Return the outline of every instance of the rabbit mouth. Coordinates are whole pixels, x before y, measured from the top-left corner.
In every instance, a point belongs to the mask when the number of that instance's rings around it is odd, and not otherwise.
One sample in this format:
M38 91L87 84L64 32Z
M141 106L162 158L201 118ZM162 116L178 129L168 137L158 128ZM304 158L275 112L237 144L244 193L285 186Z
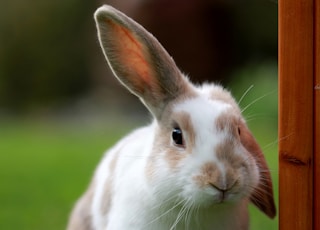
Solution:
M230 203L234 201L236 201L236 196L232 193L231 193L228 191L219 191L214 197L214 204L219 204Z
M218 189L211 186L208 186L208 187L191 191L185 191L180 195L182 195L182 199L186 201L189 201L194 204L195 207L199 207L206 208L216 205L228 204L236 202L239 200L239 194L234 191L231 189Z
M219 186L213 183L209 183L209 186L215 191L214 200L215 198L215 203L223 203L228 202L234 200L235 196L234 190L238 185L238 181L235 181L234 183L227 187L228 186Z
M218 204L225 203L227 201L228 201L229 196L228 191L224 190L220 190L216 196L215 195L215 200L217 201L214 201Z

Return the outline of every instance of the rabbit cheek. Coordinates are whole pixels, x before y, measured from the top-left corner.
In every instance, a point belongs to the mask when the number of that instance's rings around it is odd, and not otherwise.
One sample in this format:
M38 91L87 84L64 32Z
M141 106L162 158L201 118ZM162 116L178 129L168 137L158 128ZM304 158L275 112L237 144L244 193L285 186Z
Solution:
M256 186L258 179L256 176L258 172L253 160L245 157L244 158L245 152L241 152L231 139L228 139L215 147L215 154L216 158L215 162L207 162L202 165L198 174L193 177L193 181L196 186L197 194L193 197L198 197L196 202L204 203L208 204L206 205L229 202L236 202L246 197L249 197L252 191L252 188Z
M156 130L154 144L149 158L146 163L145 170L146 177L149 182L153 182L155 178L163 174L159 173L164 170L165 171L169 170L171 172L176 169L177 169L179 164L186 158L186 155L184 149L180 149L172 145L171 141L171 135L172 129L166 129L160 128Z
M244 148L234 143L236 142L230 139L228 139L216 146L216 155L218 160L224 165L230 169L225 171L227 172L231 170L232 169L237 172L234 176L235 178L236 176L240 186L243 186L239 189L239 193L246 195L246 196L252 192L253 188L257 186L259 179L259 172L254 159Z

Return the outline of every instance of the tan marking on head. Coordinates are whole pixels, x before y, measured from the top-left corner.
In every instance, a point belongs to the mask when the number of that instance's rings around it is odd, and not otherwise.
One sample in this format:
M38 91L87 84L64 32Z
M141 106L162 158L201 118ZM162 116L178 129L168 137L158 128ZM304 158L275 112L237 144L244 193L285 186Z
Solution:
M243 161L242 157L237 154L236 153L236 147L234 142L235 140L234 139L226 138L224 141L216 146L215 149L216 156L219 161L220 162L224 163L226 166L230 166L232 168L238 168L242 161Z
M183 153L185 152L180 152L176 150L172 149L169 149L167 153L166 154L166 159L168 163L170 168L172 169L177 167L178 163L182 161L181 160L185 158L187 156Z
M188 112L181 111L176 113L173 116L174 121L177 122L177 123L182 131L184 145L183 149L179 150L176 146L170 146L172 135L172 127L171 129L167 134L167 136L171 139L169 139L167 144L169 147L165 157L171 168L175 168L182 159L186 157L186 154L191 154L193 149L194 149L195 144L196 134L190 115Z
M166 151L167 141L169 141L168 138L165 133L162 129L156 129L155 132L155 137L152 149L149 157L148 158L145 168L146 177L148 180L152 180L152 178L156 172L156 163L159 159L161 156L162 158L161 153L164 151Z
M220 183L219 180L221 180L221 176L216 164L213 162L209 162L207 163L206 163L201 167L200 174L193 177L193 178L199 187L201 188L209 186L211 184L215 184Z
M235 112L240 113L240 111L239 107L237 103L229 91L218 85L212 85L211 87L211 91L209 96L211 100L217 100L225 103L231 105Z
M239 175L239 171L241 167L245 167L248 171L249 169L248 160L247 161L243 160L246 159L240 155L235 151L237 151L236 140L233 138L226 138L222 143L218 144L215 148L215 153L219 163L224 165L225 173L225 184L226 188L230 188L231 187L234 189L239 189L243 184L243 182L242 175Z
M145 167L145 171L146 177L148 181L152 180L152 178L155 172L154 161L151 156L150 158L147 162Z
M222 113L217 117L215 122L215 126L218 131L221 131L228 132L228 135L233 138L239 136L238 130L241 120L240 122L240 117L237 117L236 112L234 109L235 108L231 108L226 111Z
M164 153L164 157L166 161L171 169L176 167L180 161L186 157L185 151L183 149L179 150L178 147L172 145L172 139L171 141L172 136L172 132L173 128L171 126L173 125L171 125L166 128L161 127L160 126L156 135L155 146L153 150L155 157L159 157L159 155L157 154Z
M179 125L183 132L183 136L185 143L186 146L184 146L190 150L194 148L196 136L195 130L189 113L185 112L180 112L176 114L175 113L176 123L177 121Z
M211 96L210 94L212 100L219 100L232 105L236 104L236 103L230 92L226 90L222 87L220 86L214 85L211 92Z
M193 84L182 84L181 87L182 88L181 91L183 91L183 94L179 95L172 101L167 104L162 113L160 117L157 119L162 126L167 126L172 124L167 124L169 123L172 117L174 109L176 106L177 105L185 101L186 101L190 100L199 96L198 94L192 85ZM184 79L189 82L187 79L187 78Z
M109 174L110 174L108 178L105 182L103 192L104 190L103 194L101 208L101 212L104 214L108 213L111 207L111 204L113 192L112 190L113 186L113 176L115 169L119 156L119 154L117 154L121 151L118 151L118 152L114 154L113 158L110 163L109 166Z
M228 125L230 121L229 120L228 114L227 113L223 113L218 117L216 118L215 123L215 127L216 127L218 131L224 131Z

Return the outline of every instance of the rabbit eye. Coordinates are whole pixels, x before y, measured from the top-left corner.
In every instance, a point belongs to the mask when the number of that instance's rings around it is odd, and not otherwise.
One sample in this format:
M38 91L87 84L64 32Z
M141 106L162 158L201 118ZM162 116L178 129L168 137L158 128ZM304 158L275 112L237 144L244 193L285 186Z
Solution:
M172 139L177 146L183 146L183 137L181 129L177 127L178 128L174 128L172 132Z
M237 128L239 136L241 135L241 130L239 126L238 129Z

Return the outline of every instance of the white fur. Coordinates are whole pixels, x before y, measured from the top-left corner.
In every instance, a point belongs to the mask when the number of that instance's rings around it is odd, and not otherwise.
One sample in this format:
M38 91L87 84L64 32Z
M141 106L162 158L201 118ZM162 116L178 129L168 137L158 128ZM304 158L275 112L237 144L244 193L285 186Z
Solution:
M153 159L149 155L152 149L155 131L158 127L156 121L149 126L135 131L117 144L113 149L108 152L98 168L95 177L98 186L95 193L92 209L94 227L98 230L123 230L130 229L134 230L151 229L179 229L208 229L212 226L217 230L237 229L237 224L243 220L242 216L237 217L237 212L247 205L247 198L234 203L221 204L207 208L208 203L213 203L213 199L217 192L212 188L199 189L192 179L192 175L198 172L201 166L206 162L214 162L218 161L213 153L215 145L219 143L228 134L217 133L213 125L216 118L230 106L218 101L210 101L203 96L180 103L174 108L174 112L184 111L191 114L192 123L196 130L197 135L196 145L193 151L194 155L182 161L179 168L181 171L173 173L168 168L167 162L162 159L160 154L159 159ZM101 211L104 184L110 176L114 180L113 188L115 192L113 198L113 204L109 213L104 216ZM152 159L159 163L157 167L159 178L154 178L153 182L148 182L145 171L146 163ZM179 214L183 210L182 199L185 199L190 196L190 201L194 207L184 213L176 226L173 225L178 218ZM113 176L108 174L109 163L118 154L118 161ZM224 172L224 165L218 163L220 172ZM175 204L177 207L169 211ZM233 216L233 221L230 221L230 216ZM215 215L209 216L214 211Z
M118 211L116 207L112 207L114 210L107 216L102 215L101 208L104 190L104 186L108 178L112 177L114 182L113 187L114 192L113 202L119 204L119 207L126 206L121 203L131 203L127 200L135 200L136 193L132 192L133 191L139 192L141 190L145 190L144 167L145 169L146 159L150 151L153 137L151 134L153 127L149 126L135 131L118 143L114 148L107 152L104 158L98 167L94 179L98 186L94 197L92 209L93 222L96 229L104 229L107 221L111 229L127 229L125 228L120 228L114 223L121 223L123 218L127 215L133 216L130 208ZM115 168L115 170L111 176L107 169L109 168L110 162L115 157L119 157ZM120 213L116 215L112 215L112 213ZM127 210L129 213L125 214Z
M206 230L248 230L248 204L251 195L260 182L260 169L257 162L264 159L247 129L238 107L230 94L221 87L213 84L206 84L197 87L193 85L180 72L171 58L153 36L135 22L120 12L107 5L97 9L95 16L100 44L111 68L118 79L132 92L138 96L154 116L154 122L148 126L136 130L118 142L112 149L108 151L96 170L91 189L77 207L70 221L69 230L79 230L79 226L84 226L82 219L86 218L84 230L189 230L199 229ZM267 193L268 200L263 200L262 211L267 206L267 213L273 217L275 213L272 194ZM172 136L175 126L180 126L185 144L174 143ZM245 136L243 140L238 132L240 125ZM259 190L259 198L263 191ZM263 167L262 172L268 171Z

